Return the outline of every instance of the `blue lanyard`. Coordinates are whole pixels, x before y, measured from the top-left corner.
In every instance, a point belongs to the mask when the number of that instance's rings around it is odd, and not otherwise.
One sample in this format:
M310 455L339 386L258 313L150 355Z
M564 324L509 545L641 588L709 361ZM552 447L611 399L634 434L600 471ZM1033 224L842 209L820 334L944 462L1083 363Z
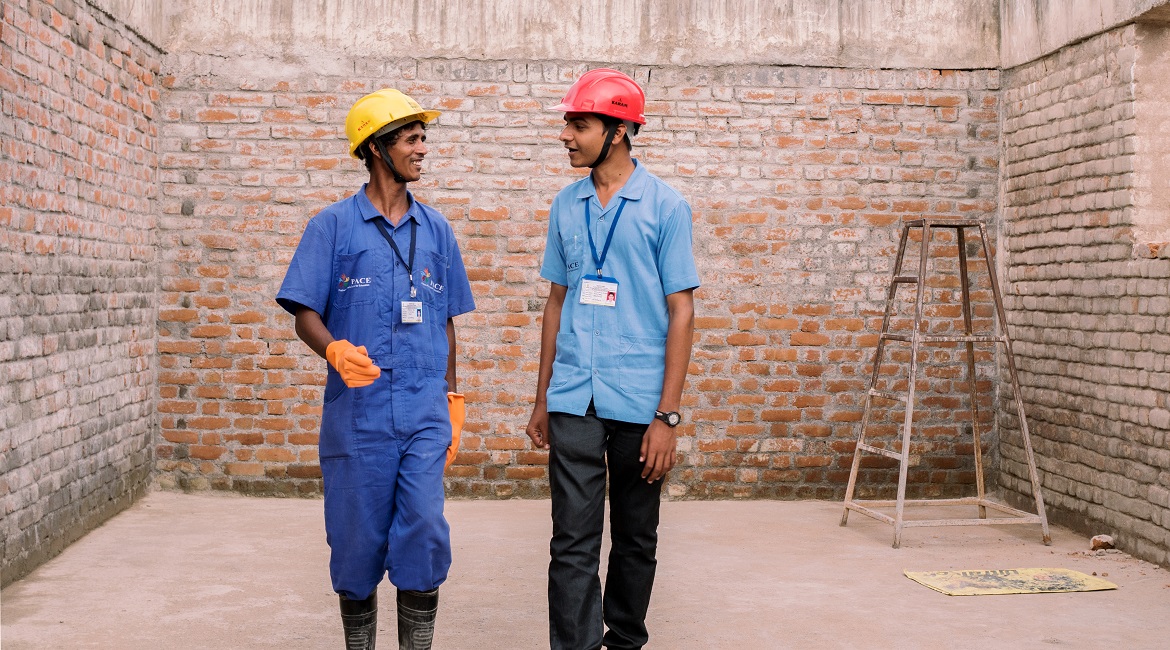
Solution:
M410 282L410 297L415 298L417 294L413 278L413 268L415 257L417 226L417 220L412 218L410 224L410 233L409 256L408 260L404 258L399 248L383 224L381 218L375 218L374 222L381 234L386 240L394 252L407 269Z
M600 258L598 254L592 235L590 207L590 199L586 198L585 211L586 225L587 234L593 260L597 268L597 277L601 279L603 264L609 249L615 229L626 203L626 198L623 197L612 221Z

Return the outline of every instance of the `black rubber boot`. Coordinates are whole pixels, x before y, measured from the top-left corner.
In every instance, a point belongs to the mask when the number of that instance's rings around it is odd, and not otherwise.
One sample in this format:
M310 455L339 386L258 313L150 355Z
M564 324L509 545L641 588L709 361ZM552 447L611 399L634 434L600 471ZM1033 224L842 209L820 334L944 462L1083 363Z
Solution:
M400 650L431 650L438 603L438 588L426 592L398 590L397 595L398 630L399 646Z
M343 595L339 595L340 607L345 639L345 650L375 650L376 633L377 625L377 592L376 590L363 600L352 600Z

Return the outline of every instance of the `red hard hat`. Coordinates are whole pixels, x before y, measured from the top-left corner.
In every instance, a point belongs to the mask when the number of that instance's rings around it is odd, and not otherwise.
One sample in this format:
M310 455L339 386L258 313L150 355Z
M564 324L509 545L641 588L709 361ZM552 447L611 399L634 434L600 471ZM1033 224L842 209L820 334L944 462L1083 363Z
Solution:
M581 112L601 114L642 125L646 123L644 115L645 97L643 91L633 79L620 71L605 68L591 70L580 77L571 87L560 104L550 109L565 112Z

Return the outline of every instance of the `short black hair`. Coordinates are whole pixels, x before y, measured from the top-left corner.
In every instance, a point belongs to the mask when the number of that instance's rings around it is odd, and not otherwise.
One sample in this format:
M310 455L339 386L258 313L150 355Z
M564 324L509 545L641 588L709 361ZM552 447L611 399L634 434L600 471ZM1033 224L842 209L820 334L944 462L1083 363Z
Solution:
M416 124L421 124L424 130L426 129L426 123L421 120L415 120L397 128L378 138L386 148L393 147L401 136L404 130ZM367 155L368 146L375 142L375 136L371 136L360 145L356 151L358 158L364 161L367 170L372 170L374 157Z

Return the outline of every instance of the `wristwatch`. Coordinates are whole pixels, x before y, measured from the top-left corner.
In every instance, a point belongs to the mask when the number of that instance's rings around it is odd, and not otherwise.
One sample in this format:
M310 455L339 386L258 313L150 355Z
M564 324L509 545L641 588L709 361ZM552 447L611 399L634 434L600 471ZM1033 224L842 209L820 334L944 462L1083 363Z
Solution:
M674 411L664 412L656 410L655 413L655 418L663 422L672 428L676 427L681 421L681 417L679 413Z

